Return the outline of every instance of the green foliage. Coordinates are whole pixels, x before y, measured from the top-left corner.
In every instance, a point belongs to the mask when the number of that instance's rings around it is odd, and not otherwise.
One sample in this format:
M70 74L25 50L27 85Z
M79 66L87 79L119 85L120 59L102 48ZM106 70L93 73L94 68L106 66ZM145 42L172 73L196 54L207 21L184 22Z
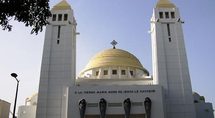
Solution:
M205 97L204 96L200 96L200 100L203 101L205 101Z
M0 25L1 25L3 30L6 30L11 31L12 29L12 25L9 24L9 22L12 18L13 19L17 21L22 22L26 25L24 26L28 26L32 27L31 34L36 33L37 35L40 30L40 33L43 29L43 25L44 26L48 24L47 18L51 16L51 13L49 9L49 0L0 0Z
M205 112L209 112L210 110L209 109L205 109Z

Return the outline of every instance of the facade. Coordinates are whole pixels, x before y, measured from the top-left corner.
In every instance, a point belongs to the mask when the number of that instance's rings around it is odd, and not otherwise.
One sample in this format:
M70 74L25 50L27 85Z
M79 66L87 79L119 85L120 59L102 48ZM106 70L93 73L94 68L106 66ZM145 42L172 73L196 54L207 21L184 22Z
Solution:
M147 111L145 108L145 103L148 97L150 101L153 101L153 104L149 103L150 105L149 111L154 111L149 115L153 118L157 117L161 118L165 118L164 113L163 91L161 85L153 85L153 79L139 61L134 55L124 50L113 48L102 51L94 56L89 62L85 69L81 73L78 77L76 81L75 86L69 87L69 91L68 112L68 117L81 117L79 111L86 109L85 113L85 118L94 118L99 117L104 112L106 118L125 118L125 109L128 109L127 113L128 117L141 118L147 117ZM81 106L86 104L85 108L77 108ZM104 108L101 107L103 101L105 105ZM102 108L107 110L102 111ZM80 103L84 101L87 103Z
M55 5L51 11L53 16L49 19L49 24L46 29L40 80L36 118L123 118L193 118L197 118L196 113L188 67L185 47L183 34L182 23L178 8L168 0L159 0L153 11L153 14L151 20L151 28L153 65L153 76L151 76L147 70L134 55L124 50L116 48L116 41L112 41L113 48L107 49L96 54L89 62L80 74L76 78L76 34L77 36L76 27L77 24L73 14L73 10L67 2L63 0L59 4Z
M36 118L36 112L37 102L38 94L35 94L30 97L26 98L25 103L25 105L21 106L19 106L18 111L18 118Z
M5 101L0 99L0 118L9 118L10 108L10 103L9 103Z

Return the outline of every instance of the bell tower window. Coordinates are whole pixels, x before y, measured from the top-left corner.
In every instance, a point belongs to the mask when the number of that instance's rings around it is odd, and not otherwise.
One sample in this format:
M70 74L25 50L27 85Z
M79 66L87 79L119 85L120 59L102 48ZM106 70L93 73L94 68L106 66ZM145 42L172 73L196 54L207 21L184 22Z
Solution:
M58 14L58 21L62 21L62 14Z
M173 41L172 40L171 37L170 24L167 24L167 29L169 42Z
M108 75L108 70L104 70L103 72L105 73L102 74L107 75Z
M133 71L130 71L130 75L133 76L134 75Z
M126 71L125 70L121 70L121 75L126 75Z
M162 20L163 16L163 12L159 12L159 16Z
M61 31L61 26L58 26L58 32L57 37L59 40Z
M173 18L174 20L175 16L175 12L171 12L171 18Z
M117 70L112 70L112 74L115 75L117 75Z
M168 20L169 16L169 12L165 12L165 16Z
M68 19L68 14L64 14L64 21L67 21Z
M53 14L52 17L52 21L56 21L56 14Z
M95 75L98 76L99 75L99 71L96 71Z

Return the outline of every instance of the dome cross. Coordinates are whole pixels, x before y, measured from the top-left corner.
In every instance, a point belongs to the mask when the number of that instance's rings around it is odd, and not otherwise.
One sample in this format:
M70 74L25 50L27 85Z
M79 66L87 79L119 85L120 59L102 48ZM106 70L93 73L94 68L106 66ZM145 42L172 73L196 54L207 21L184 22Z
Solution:
M111 45L113 45L113 49L117 49L116 48L115 46L119 43L114 40L111 42Z

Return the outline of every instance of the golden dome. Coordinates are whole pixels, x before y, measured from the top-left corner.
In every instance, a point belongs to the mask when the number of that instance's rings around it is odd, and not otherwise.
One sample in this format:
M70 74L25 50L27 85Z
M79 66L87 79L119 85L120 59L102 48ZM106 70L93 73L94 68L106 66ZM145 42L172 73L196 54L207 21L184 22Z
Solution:
M52 10L66 10L71 9L71 7L66 0L62 0L62 1L53 7Z
M176 6L168 0L159 0L156 6L156 8L175 8Z
M120 49L108 49L99 53L92 58L86 67L83 72L86 71L96 68L105 67L117 67L115 66L122 67L129 67L138 69L142 70L148 74L148 71L144 68L143 67L140 62L135 56L128 52Z

